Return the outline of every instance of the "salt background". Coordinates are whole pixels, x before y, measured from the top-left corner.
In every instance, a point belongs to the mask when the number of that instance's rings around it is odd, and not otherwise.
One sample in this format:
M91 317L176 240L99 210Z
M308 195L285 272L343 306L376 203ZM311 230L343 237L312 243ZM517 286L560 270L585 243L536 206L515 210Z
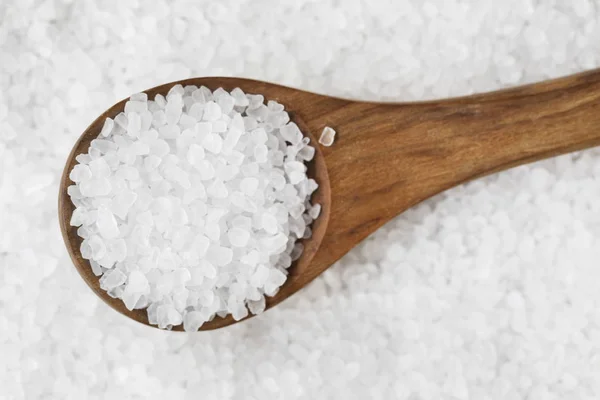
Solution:
M469 94L563 75L600 66L600 2L587 0L271 1L103 1L3 0L0 11L0 399L126 399L130 398L227 399L597 399L600 395L600 242L600 150L591 150L522 167L462 186L428 201L387 224L307 288L273 310L250 321L215 332L176 335L139 325L103 305L77 275L66 253L58 228L56 204L59 176L68 153L80 133L100 113L121 98L157 84L194 76L219 75L253 77L327 94L374 100L412 100Z

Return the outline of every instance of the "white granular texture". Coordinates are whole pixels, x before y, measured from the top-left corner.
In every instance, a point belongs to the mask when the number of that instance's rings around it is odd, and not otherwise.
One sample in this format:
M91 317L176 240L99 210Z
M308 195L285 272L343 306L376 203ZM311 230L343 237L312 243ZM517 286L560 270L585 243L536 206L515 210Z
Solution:
M58 227L56 205L59 179L70 149L88 123L125 96L163 83L196 76L245 76L330 95L378 101L413 101L479 92L556 77L600 66L600 6L593 0L404 0L190 1L186 0L124 1L0 0L0 399L171 399L244 400L248 399L519 400L594 400L600 398L600 290L600 151L588 150L497 174L437 196L387 224L306 288L265 314L222 330L190 334L166 332L142 326L107 307L82 283L67 254Z
M220 88L212 92L205 87L175 85L166 96L158 95L152 101L143 93L133 95L114 119L107 118L98 137L92 141L88 153L77 155L78 162L68 175L75 184L69 187L70 198L76 207L70 221L83 239L80 250L100 279L100 286L113 297L122 299L128 310L147 308L149 323L168 329L183 323L185 331L196 331L205 321L230 313L236 321L246 317L249 309L255 315L265 309L265 295L273 296L286 279L288 267L302 254L303 246L296 240L311 237L310 223L319 216L320 206L311 207L309 199L319 185L307 176L305 163L313 159L315 150L281 105L272 100L265 105L263 95L246 95L238 87L230 93Z

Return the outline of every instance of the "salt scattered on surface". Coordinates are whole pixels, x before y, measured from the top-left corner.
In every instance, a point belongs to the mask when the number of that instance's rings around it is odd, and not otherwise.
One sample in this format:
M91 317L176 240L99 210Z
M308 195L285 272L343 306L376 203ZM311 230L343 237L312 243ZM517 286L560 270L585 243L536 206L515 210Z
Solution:
M147 8L143 2L71 1L0 1L0 396L15 399L182 399L202 397L208 399L419 399L599 399L598 372L600 302L598 269L600 228L599 187L600 151L590 150L491 176L431 199L385 226L304 290L263 315L222 330L187 335L160 331L137 324L104 305L78 277L61 241L56 214L57 185L70 148L92 119L128 94L163 83L196 76L245 76L331 95L372 100L411 101L468 94L555 77L600 66L600 12L596 2L584 0L531 1L527 0L391 1L200 2L156 0ZM512 309L504 298L516 291L524 298L524 308ZM249 100L232 94L238 106ZM210 303L209 291L200 301Z
M219 315L233 314L236 321L247 316L250 302L254 311L261 312L264 308L263 295L273 296L284 282L297 239L310 237L310 223L319 215L320 205L311 206L308 200L318 185L306 175L307 169L299 152L309 146L297 126L279 114L287 114L282 106L271 100L268 107L256 101L261 97L247 95L254 108L236 107L234 97L220 88L212 92L204 87L175 85L164 100L146 100L146 94L134 94L114 121L128 119L115 130L113 123L105 122L101 139L92 140L86 164L77 164L69 174L75 185L70 188L71 198L76 207L70 225L81 227L81 256L98 264L93 269L100 278L101 285L111 296L122 299L128 309L148 307L149 316L156 309L156 325L170 330L175 320L189 330ZM140 113L155 110L143 127ZM266 134L267 121L279 120L280 125L270 125L270 134ZM266 112L252 116L252 111L262 107ZM199 301L210 292L211 302ZM249 254L258 255L258 259L247 262ZM159 111L164 111L165 118L154 118ZM254 128L246 131L244 119ZM229 156L235 152L238 156L232 160ZM238 89L234 93L238 96L244 93Z

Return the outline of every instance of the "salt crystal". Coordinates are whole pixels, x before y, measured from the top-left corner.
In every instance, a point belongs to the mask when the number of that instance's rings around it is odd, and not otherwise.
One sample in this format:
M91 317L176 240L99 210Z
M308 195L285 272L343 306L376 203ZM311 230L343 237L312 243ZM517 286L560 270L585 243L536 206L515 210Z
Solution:
M95 197L108 195L111 192L112 188L110 181L106 178L99 178L97 179L90 179L83 182L79 184L79 187L81 194L87 197Z
M139 114L135 112L130 112L128 115L127 134L132 137L137 137L141 128L141 118Z
M108 164L104 158L99 158L92 161L88 164L92 174L93 178L105 178L111 175L111 170Z
M303 137L302 133L295 123L292 122L284 126L280 129L280 132L284 140L285 140L293 145L300 143Z
M227 131L227 122L222 120L218 120L211 123L212 128L211 131L215 133L223 133Z
M249 105L249 101L245 94L244 93L240 88L236 88L232 90L231 95L234 98L235 102L235 106L242 107L246 107Z
M336 133L337 132L330 127L325 127L323 130L319 139L319 143L323 145L328 147L332 145L334 141Z
M125 114L124 113L120 113L115 117L114 121L117 125L125 131L127 130L128 122L128 120Z
M155 155L150 155L144 159L144 167L146 171L151 171L155 169L160 165L162 161L161 158Z
M261 164L266 162L268 159L268 147L263 144L259 144L254 148L254 152L253 154L256 161L257 162Z
M129 273L126 288L127 291L134 292L141 292L142 294L148 290L149 286L147 278L142 272L135 270Z
M204 148L194 143L190 145L190 146L187 153L187 159L190 164L194 166L195 165L201 160L203 160L205 156Z
M196 332L206 320L203 318L201 313L196 311L192 311L185 314L183 319L184 329L187 332Z
M314 157L315 153L315 149L314 147L306 146L299 150L298 155L301 160L306 161L311 161Z
M120 191L113 199L111 211L116 215L122 219L126 219L128 213L131 206L136 202L137 196L133 191L127 190Z
M211 245L208 250L207 255L207 259L216 266L223 266L227 265L232 261L233 253L231 249L226 247L220 246L219 245L215 246Z
M319 204L315 204L310 208L309 213L308 213L313 220L318 218L319 214L320 216L321 209L321 205Z
M114 142L108 141L110 140L99 139L95 139L91 142L90 146L94 148L96 148L103 154L110 153L108 152L116 151L117 147Z
M217 101L217 103L219 106L223 114L228 114L232 111L234 106L236 102L235 98L228 94L219 97Z
M148 97L146 93L140 92L142 93L136 93L130 96L130 101L135 101L145 103L148 101Z
M268 213L264 213L262 216L262 229L263 229L268 233L273 234L277 232L278 230L278 225L276 217Z
M106 119L100 133L100 136L105 137L109 136L112 132L114 127L114 121L110 118L106 118Z
M87 165L79 164L74 167L72 171L70 172L69 177L73 182L80 182L88 180L92 177L92 171Z
M214 133L210 133L203 138L202 145L207 151L216 154L220 153L223 145L223 140L219 135Z
M102 206L98 208L98 214L96 224L98 231L103 237L107 239L111 239L117 237L119 233L119 230L116 219L115 219L113 214L109 211L107 207Z
M241 180L240 185L240 190L245 194L249 196L253 196L258 188L259 183L258 179L251 177L246 177Z
M218 199L223 199L227 197L229 193L229 192L226 186L222 180L214 180L212 184L207 187L207 193L212 196Z
M232 246L239 247L245 247L250 239L250 233L246 230L239 228L233 227L228 232L228 237L230 242Z
M127 277L124 273L117 269L113 269L103 274L102 278L100 280L101 287L105 290L110 290L119 286L126 282Z
M215 121L219 119L221 117L222 113L221 109L218 104L212 101L210 101L205 104L203 119L206 121Z

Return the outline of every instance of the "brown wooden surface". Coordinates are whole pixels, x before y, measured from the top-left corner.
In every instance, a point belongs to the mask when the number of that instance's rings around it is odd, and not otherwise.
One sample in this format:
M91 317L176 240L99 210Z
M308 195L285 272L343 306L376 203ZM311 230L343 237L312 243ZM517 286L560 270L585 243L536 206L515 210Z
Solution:
M213 90L220 87L230 90L238 86L247 93L259 93L282 103L314 144L324 126L330 126L338 132L333 146L320 148L309 168L309 173L321 186L312 199L323 205L323 212L315 224L313 238L305 241L306 251L290 269L290 275L276 296L267 299L267 308L271 308L306 285L372 232L389 220L412 206L446 189L481 176L552 156L600 145L600 69L562 79L491 93L442 101L396 104L362 102L332 98L263 82L233 78L199 78L176 82L183 84L205 85ZM144 324L148 323L145 310L128 311L121 300L111 299L99 286L98 277L94 276L87 260L82 259L79 250L81 240L69 223L73 208L65 190L71 183L67 175L75 164L74 156L87 151L90 141L97 136L106 117L113 117L124 108L124 102L119 102L91 124L75 145L66 163L59 194L59 218L65 243L76 268L95 293L116 310ZM216 319L203 325L202 330L219 328L236 322L230 317ZM151 96L157 93L165 94L174 82L145 91Z

